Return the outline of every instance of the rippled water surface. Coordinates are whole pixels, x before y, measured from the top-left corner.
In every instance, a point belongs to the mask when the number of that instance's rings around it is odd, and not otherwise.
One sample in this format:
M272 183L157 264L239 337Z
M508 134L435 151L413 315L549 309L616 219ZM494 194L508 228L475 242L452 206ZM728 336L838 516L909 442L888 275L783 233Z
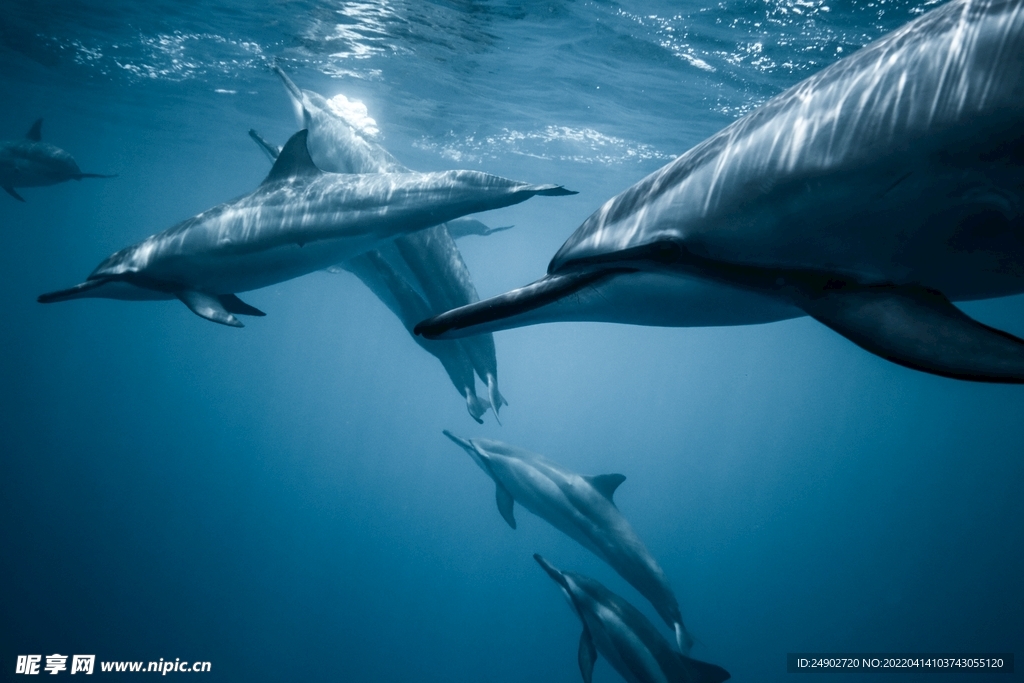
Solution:
M25 204L0 194L0 544L0 669L9 675L18 654L95 653L100 660L210 660L210 680L577 681L578 622L530 554L596 577L653 616L649 606L604 564L522 509L513 532L496 512L492 482L441 431L506 440L586 473L624 473L616 501L663 566L698 642L692 656L722 665L739 681L785 680L786 652L1024 652L1024 390L956 382L906 370L869 355L810 319L741 328L661 329L594 324L543 325L496 334L502 391L511 405L478 427L440 369L361 283L347 273L315 273L244 297L269 314L239 330L208 324L177 302L86 300L41 307L35 296L80 282L107 254L258 186L270 166L245 133L253 127L280 145L297 129L291 105L270 65L276 61L299 84L360 115L363 130L415 171L470 169L578 190L574 197L540 197L477 218L514 229L458 243L483 297L535 280L573 229L607 199L775 94L936 5L898 0L741 0L721 2L164 2L15 0L0 11L0 139L19 138L40 115L45 139L71 152L83 170L119 177L21 190ZM1017 297L964 306L987 324L1024 336L1024 299ZM607 663L598 663L595 681L620 680Z

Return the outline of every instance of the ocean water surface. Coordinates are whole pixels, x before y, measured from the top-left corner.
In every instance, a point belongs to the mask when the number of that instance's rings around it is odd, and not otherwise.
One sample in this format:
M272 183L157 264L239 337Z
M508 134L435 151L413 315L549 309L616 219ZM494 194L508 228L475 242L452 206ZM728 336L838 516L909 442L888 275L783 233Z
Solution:
M910 371L870 355L811 319L735 328L667 329L576 323L529 327L495 334L502 392L511 404L477 426L437 362L414 344L395 317L351 274L319 272L244 296L268 315L235 329L207 323L178 302L75 301L43 307L35 296L79 283L108 254L259 185L270 165L246 134L252 127L280 144L297 129L290 101L270 66L274 59L301 87L365 105L367 131L408 167L424 172L462 168L578 190L572 197L542 197L475 217L512 230L458 242L483 297L536 280L560 245L599 204L782 90L939 3L914 0L762 0L605 2L402 2L12 0L0 12L0 139L15 139L43 116L42 138L72 153L83 170L119 177L20 190L26 202L0 197L0 670L12 679L18 654L95 654L98 660L210 660L209 674L167 674L221 681L577 681L579 622L531 554L599 579L656 620L648 603L598 559L520 507L514 532L498 515L491 480L441 432L498 439L541 453L579 473L624 473L615 501L666 571L697 642L692 656L725 667L737 681L786 681L787 652L1024 652L1024 388L953 381ZM1024 337L1024 296L963 305L985 323ZM871 680L991 680L990 676L877 674ZM594 680L621 680L601 659Z

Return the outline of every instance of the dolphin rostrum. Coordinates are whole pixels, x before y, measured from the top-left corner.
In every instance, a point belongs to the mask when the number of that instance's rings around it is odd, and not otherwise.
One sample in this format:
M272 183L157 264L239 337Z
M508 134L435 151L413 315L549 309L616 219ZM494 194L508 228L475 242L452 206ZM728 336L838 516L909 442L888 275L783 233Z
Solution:
M674 650L645 616L623 598L610 591L598 581L578 573L560 571L536 553L534 558L562 590L567 600L582 623L583 628L578 649L578 662L584 683L591 683L594 666L598 653L602 654L622 677L631 683L720 683L732 677L727 671L718 666L690 658Z
M1024 0L951 0L787 90L612 199L587 219L554 256L545 278L525 287L421 322L416 331L435 339L558 320L586 320L669 326L755 324L809 315L871 352L907 367L953 378L992 382L1024 383L1024 341L970 319L950 302L1024 293L1024 9Z
M413 234L399 236L390 244L380 246L375 263L391 269L398 289L392 292L392 297L418 290L428 305L430 315L478 301L479 297L471 276L447 224L441 224ZM291 98L301 125L309 130L309 149L314 162L324 170L341 173L409 172L407 168L385 149L361 132L360 124L368 120L354 120L353 113L362 104L350 102L341 95L347 106L339 107L316 92L300 89L276 63L272 68L282 81ZM453 361L461 365L465 359L455 357L465 354L480 378L487 386L491 406L496 418L501 407L507 402L498 389L496 353L492 336L487 334L444 345L434 344L427 347L430 352L438 351L447 355L447 360L438 358L447 369ZM364 263L348 267L372 289L381 284L367 281L375 269L372 264ZM470 232L489 229L477 220L463 219L464 223L455 227ZM471 414L478 422L481 418L475 412L480 403L474 394L466 400ZM251 130L250 134L270 156L273 148Z
M73 157L66 151L41 140L42 118L35 121L23 140L0 141L0 186L10 195L21 202L25 201L14 188L21 187L35 187L52 185L71 180L80 180L84 178L111 178L116 176L81 172Z
M537 454L497 441L486 439L462 439L445 430L444 434L464 449L496 484L496 499L500 514L512 528L517 528L513 510L515 501L581 544L607 563L650 602L668 626L673 629L680 651L686 654L692 649L693 639L684 626L677 600L662 569L614 503L613 492L626 478L620 474L585 476L566 470Z
M235 294L282 282L344 261L402 233L412 232L464 215L519 203L535 195L560 195L568 192L559 186L527 184L473 171L430 173L338 174L323 172L312 163L306 144L307 131L301 130L288 141L266 179L254 192L206 211L110 256L80 285L38 297L41 304L88 297L140 300L178 298L199 316L221 324L242 327L235 314L264 315L241 300Z

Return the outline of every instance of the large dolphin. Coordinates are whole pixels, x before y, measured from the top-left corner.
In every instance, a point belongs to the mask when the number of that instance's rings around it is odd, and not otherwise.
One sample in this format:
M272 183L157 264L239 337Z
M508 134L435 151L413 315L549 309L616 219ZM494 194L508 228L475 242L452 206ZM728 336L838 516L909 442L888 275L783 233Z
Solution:
M532 185L473 171L427 173L336 174L323 172L312 163L306 144L307 132L303 129L288 141L266 179L254 192L201 213L173 227L115 253L101 263L83 283L71 288L39 296L41 304L90 297L136 300L179 299L196 314L211 321L240 328L242 324L233 314L264 315L240 300L235 294L271 285L327 267L367 251L401 233L416 231L463 215L516 204L536 195L562 195L567 191L556 185Z
M73 158L69 153L51 144L42 141L41 136L42 118L35 121L23 139L6 141L0 141L0 186L10 195L21 202L25 201L15 189L21 187L35 187L52 185L71 180L80 180L84 178L111 178L116 176L82 172Z
M626 601L592 578L573 572L561 572L537 553L534 558L562 590L571 607L582 623L583 628L578 649L578 664L585 683L591 683L593 670L598 653L602 654L622 677L631 683L720 683L732 677L727 671L718 666L690 658L675 651L642 613Z
M356 120L354 116L355 106L342 97L348 107L340 107L316 92L300 89L276 63L272 68L280 78L290 96L301 126L309 130L309 142L312 158L324 170L342 173L409 172L407 168L385 149L360 131L368 119ZM400 289L419 289L429 306L430 315L478 301L479 297L468 269L447 225L441 224L414 234L401 236L378 251L379 259L398 275ZM496 417L502 405L507 403L498 388L496 351L490 334L463 340L458 348L433 345L429 350L442 350L452 361L457 354L467 354L479 378L487 385L490 403ZM365 265L354 268L357 275L369 272ZM464 224L457 227L468 230L480 228ZM474 413L473 402L469 401L470 413ZM467 223L481 223L462 219Z
M673 629L679 649L685 654L692 648L693 639L684 626L677 600L662 569L614 503L613 492L626 478L620 474L585 476L569 471L539 455L504 443L487 439L462 439L445 430L444 434L464 449L495 483L498 511L512 528L517 528L513 510L515 501L578 542L607 563L622 577L648 599L668 626Z
M434 339L558 320L587 320L670 326L753 324L809 315L873 353L918 370L965 380L1024 383L1024 341L970 319L950 302L1024 293L1024 0L952 0L789 89L609 201L583 223L555 255L544 278L518 290L426 320L416 330Z

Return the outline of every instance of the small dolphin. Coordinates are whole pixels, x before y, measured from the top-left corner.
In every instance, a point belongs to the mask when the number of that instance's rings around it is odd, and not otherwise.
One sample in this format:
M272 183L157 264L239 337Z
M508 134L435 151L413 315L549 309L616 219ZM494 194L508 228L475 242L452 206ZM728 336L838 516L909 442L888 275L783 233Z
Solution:
M754 325L808 314L872 353L917 370L971 381L1024 383L1024 341L971 319L950 303L1024 293L1024 5L1024 0L952 0L787 90L612 199L587 219L555 255L544 278L530 285L422 322L415 330L431 338L446 338L549 321L585 320L668 326Z
M21 202L26 201L15 191L15 187L34 187L54 185L69 180L80 180L84 178L111 178L116 176L81 172L73 157L65 151L51 144L41 141L41 129L43 118L35 121L23 140L0 141L0 186L10 195Z
M474 235L485 236L510 229L515 226L509 225L510 226L491 227L476 219L459 219L447 223L448 230L454 239L459 239L463 237Z
M310 131L310 153L315 162L324 170L343 173L409 172L407 168L385 149L358 132L361 121L351 119L354 107L340 108L316 92L300 89L276 63L272 68L280 78L291 98L301 125ZM402 279L405 274L411 276L403 281L412 289L415 281L429 306L430 315L478 301L479 297L468 269L446 223L414 234L401 236L393 241L394 249L384 247L380 251L381 259ZM480 335L461 341L461 350L467 354L478 376L487 386L491 406L496 418L501 407L507 403L498 388L496 352L491 335ZM273 148L251 130L251 134L270 156ZM366 268L357 268L354 272L365 273Z
M556 185L531 185L473 171L434 173L337 174L323 172L312 163L306 144L306 130L292 136L264 181L254 192L211 209L110 256L97 267L85 282L69 289L40 295L41 304L90 297L136 300L179 299L199 316L224 325L243 327L234 314L264 315L240 300L235 293L257 289L320 270L364 252L404 232L413 232L459 216L519 203L535 195L559 195L568 192Z
M582 622L583 629L578 650L578 662L584 682L591 683L594 666L598 653L602 654L622 677L631 683L720 683L731 678L730 674L721 667L687 657L674 650L645 616L623 598L610 591L595 579L576 573L560 571L536 553L534 558L562 590L568 602Z
M445 430L444 434L463 448L496 484L496 499L500 514L512 528L516 528L513 508L516 501L585 547L607 563L622 577L648 599L668 626L673 629L680 651L687 655L693 644L693 639L684 626L677 600L663 571L613 501L614 490L626 479L620 474L585 476L566 470L539 455L501 442L485 439L462 439Z

